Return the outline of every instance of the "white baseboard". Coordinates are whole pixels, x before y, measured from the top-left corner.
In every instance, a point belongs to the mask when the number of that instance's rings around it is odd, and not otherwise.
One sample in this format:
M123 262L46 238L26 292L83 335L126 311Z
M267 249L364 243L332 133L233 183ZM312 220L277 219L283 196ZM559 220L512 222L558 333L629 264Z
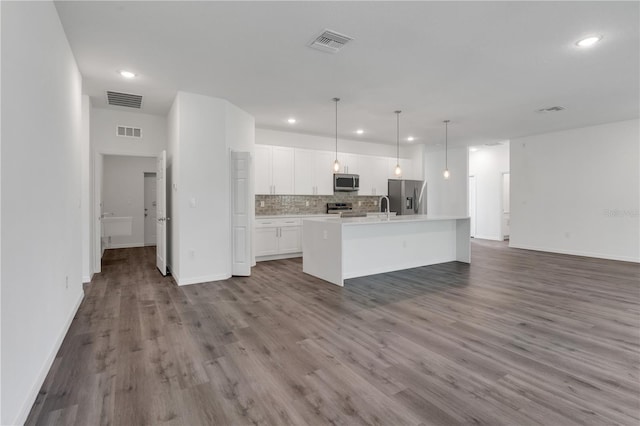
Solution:
M122 243L118 244L112 244L107 248L110 249L128 248L132 248L145 247L144 243Z
M494 236L476 235L472 238L476 239L480 239L496 241L505 241L503 240L505 239Z
M88 276L83 276L82 279L83 284L86 283L90 283L92 279L94 274L93 273Z
M175 279L179 286L187 285L196 284L214 281L224 280L229 278L232 276L229 274L214 274L216 275L211 275L196 277L188 278L183 280L173 275Z
M628 256L621 256L599 253L587 252L575 250L570 250L544 247L540 247L523 244L513 244L510 240L509 247L513 248L530 250L570 255L596 258L619 261L631 262L636 263L640 263L640 258L635 258Z
M259 256L255 257L255 262L269 261L272 260L279 260L291 258L302 257L302 252L297 253L281 254L275 255ZM254 264L251 266L255 266L255 263Z
M10 424L23 425L26 421L28 416L40 390L48 374L58 352L74 318L84 298L84 290L81 290L79 297L67 320L65 325L58 337L52 350L46 360L22 407L15 421Z

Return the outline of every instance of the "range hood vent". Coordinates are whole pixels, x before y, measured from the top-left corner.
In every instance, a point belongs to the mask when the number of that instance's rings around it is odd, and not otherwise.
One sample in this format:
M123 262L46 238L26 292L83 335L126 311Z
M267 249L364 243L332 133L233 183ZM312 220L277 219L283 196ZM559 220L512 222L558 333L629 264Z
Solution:
M334 53L338 52L345 44L352 40L352 38L348 36L335 32L331 30L326 29L308 45L310 47L319 50L327 52Z
M109 105L119 106L131 108L141 109L143 96L139 95L118 92L110 91L106 91L107 101Z
M566 109L565 107L561 106L554 106L545 108L543 108L536 111L540 113L554 112L558 112Z

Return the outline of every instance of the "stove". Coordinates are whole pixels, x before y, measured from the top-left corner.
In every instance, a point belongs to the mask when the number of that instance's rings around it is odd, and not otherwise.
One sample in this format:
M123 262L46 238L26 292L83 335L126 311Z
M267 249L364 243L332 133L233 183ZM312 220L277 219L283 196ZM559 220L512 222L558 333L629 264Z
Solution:
M350 212L353 210L352 205L352 203L348 202L344 203L327 203L327 213L330 214L340 214L344 212Z

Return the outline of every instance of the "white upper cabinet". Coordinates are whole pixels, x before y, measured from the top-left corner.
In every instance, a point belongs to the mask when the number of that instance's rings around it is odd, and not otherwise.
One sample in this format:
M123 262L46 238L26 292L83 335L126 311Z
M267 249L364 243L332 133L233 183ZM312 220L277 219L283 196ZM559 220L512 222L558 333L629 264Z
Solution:
M397 162L397 158L388 158L388 179L422 180L421 178L417 178L414 172L413 167L413 161L409 159L400 158L400 166L402 172L400 176L395 176L395 170Z
M255 159L254 163L255 187L255 194L272 194L272 157L271 155L272 151L270 146L262 145L255 145L254 151Z
M316 189L315 194L318 195L333 195L333 166L335 159L335 153L324 151L314 151L313 171L313 175Z
M388 159L385 157L361 156L359 160L360 188L358 195L379 195L377 196L387 195Z
M332 170L334 158L334 154L330 152L301 149L295 148L295 195L333 195L333 172Z
M340 169L339 173L359 174L359 161L361 156L356 154L344 153L338 152L338 158L340 165Z
M255 194L294 194L294 149L287 147L260 145L255 145Z

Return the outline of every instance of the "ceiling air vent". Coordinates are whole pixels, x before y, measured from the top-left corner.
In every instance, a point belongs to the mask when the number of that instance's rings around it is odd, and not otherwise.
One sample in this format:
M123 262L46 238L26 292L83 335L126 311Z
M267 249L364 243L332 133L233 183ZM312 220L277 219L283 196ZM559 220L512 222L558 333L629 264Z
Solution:
M107 99L109 105L119 106L140 109L142 105L142 96L133 94L124 93L111 91L106 91Z
M338 52L345 44L352 40L352 38L342 34L326 29L322 33L309 44L309 47L327 52L334 53Z
M540 113L554 112L558 112L566 109L564 108L566 107L558 106L552 106L554 107L543 108L536 111Z
M141 138L142 138L141 128L138 128L118 125L116 135L120 137Z

